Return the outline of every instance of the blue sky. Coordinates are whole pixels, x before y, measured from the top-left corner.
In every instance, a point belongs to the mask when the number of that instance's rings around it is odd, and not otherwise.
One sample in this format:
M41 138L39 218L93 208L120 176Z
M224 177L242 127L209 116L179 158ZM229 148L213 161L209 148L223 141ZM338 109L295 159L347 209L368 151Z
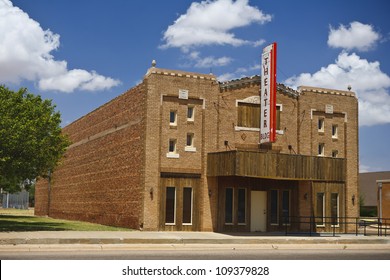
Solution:
M275 41L278 43L278 81L293 87L308 85L346 90L349 84L359 97L360 149L360 171L390 171L390 149L388 145L390 137L390 21L388 17L389 1L367 0L344 1L236 0L195 1L185 0L149 1L139 0L96 0L92 1L82 0L0 0L0 82L15 90L25 86L32 92L53 100L62 115L64 125L75 120L139 83L155 58L157 67L215 74L221 81L260 74L260 54L264 46Z

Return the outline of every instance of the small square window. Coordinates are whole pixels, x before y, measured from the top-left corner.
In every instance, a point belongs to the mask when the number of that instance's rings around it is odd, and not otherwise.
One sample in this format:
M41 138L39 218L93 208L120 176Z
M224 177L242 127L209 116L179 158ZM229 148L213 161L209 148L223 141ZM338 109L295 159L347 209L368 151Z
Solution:
M324 143L320 143L318 146L318 156L323 156L325 155L324 146L325 146Z
M326 121L322 118L319 118L318 121L318 131L320 132L324 132L324 121Z
M332 137L333 139L337 139L338 137L338 126L336 125L332 125Z
M332 156L333 158L337 158L338 156L338 151L337 150L333 150L332 152Z
M195 109L193 106L188 106L187 111L187 121L194 121L194 117Z
M177 124L177 111L172 111L174 110L170 111L170 125L172 126L176 126Z

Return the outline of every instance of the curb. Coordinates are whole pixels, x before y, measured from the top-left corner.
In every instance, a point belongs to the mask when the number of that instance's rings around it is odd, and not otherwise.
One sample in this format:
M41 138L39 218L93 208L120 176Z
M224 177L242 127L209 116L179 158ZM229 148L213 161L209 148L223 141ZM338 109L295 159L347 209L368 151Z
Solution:
M352 238L334 238L334 237L322 238L302 238L298 239L290 238L240 238L218 239L194 239L190 238L186 239L169 238L157 239L129 238L30 238L14 238L0 239L0 245L52 245L57 244L61 245L74 244L84 244L82 245L91 244L103 245L112 244L249 244L247 245L256 244L390 244L390 239L378 238L374 239Z

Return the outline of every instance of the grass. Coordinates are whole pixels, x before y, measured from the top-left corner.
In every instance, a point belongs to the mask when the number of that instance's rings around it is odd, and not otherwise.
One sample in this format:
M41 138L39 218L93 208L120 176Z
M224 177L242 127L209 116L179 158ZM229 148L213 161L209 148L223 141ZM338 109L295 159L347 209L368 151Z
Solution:
M75 221L56 219L45 217L34 216L33 209L24 210L20 209L6 209L0 208L0 232L7 232L14 231L18 232L29 231L131 231L127 228L114 227L97 224L86 222Z

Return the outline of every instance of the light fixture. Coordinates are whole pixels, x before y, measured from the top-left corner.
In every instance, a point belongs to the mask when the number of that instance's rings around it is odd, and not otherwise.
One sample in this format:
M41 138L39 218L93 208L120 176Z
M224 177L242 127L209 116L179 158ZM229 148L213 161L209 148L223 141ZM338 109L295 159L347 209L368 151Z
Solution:
M151 200L153 200L153 191L154 193L153 187L151 187L149 192L150 194Z

